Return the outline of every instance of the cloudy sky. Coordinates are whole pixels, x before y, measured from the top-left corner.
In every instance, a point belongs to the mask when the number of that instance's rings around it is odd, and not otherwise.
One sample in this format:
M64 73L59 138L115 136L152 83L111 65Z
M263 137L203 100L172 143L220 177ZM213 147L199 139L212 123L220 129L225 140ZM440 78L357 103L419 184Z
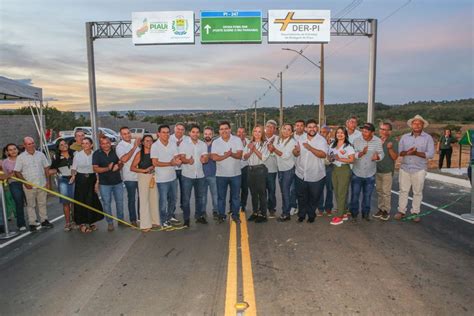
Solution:
M272 1L159 0L122 1L116 0L0 0L0 75L15 79L22 79L44 89L44 97L51 99L50 104L64 110L89 110L85 25L85 21L130 20L133 11L193 10L198 17L200 10L261 10L265 13L268 9L329 9L334 17L345 8L355 7L346 17L379 19L377 82L376 101L391 104L397 104L415 100L446 100L473 97L474 85L474 52L473 35L474 5L471 0L442 1L436 0L380 0ZM269 87L260 77L275 79L278 72L294 59L295 53L280 50L283 46L301 50L305 45L277 45L264 43L257 45L202 45L197 42L191 46L134 46L131 39L95 40L97 89L99 110L162 109L215 109L246 108ZM369 46L367 38L333 37L326 47L326 103L367 102ZM319 102L319 70L300 57L284 73L284 105ZM259 103L263 106L275 106L279 101L277 93L271 89ZM304 53L313 60L319 61L319 45L312 45ZM11 103L2 107L14 107ZM401 7L393 16L386 18Z

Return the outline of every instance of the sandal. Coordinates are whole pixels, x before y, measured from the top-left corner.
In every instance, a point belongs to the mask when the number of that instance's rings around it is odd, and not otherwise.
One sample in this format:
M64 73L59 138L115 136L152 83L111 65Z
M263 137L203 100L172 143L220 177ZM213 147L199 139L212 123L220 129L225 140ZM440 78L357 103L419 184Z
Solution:
M144 233L147 233L151 231L151 228L146 228L148 229L142 229L140 230Z
M82 224L84 225L80 225L80 229L81 233L88 233L92 232L91 228L86 225Z
M92 231L96 231L98 229L96 225L94 224L92 224L89 226Z
M66 223L63 230L66 232L68 232L72 230L71 224L68 223L67 225Z

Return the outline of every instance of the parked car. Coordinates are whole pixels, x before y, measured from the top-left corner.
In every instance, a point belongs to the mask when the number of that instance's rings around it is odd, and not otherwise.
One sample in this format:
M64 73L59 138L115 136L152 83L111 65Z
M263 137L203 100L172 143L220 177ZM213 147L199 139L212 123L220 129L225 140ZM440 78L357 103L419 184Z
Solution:
M155 141L157 139L157 135L156 133L152 133L147 130L143 128L130 128L130 132L131 132L133 138L137 138L138 137L142 138L146 135L151 135Z
M117 132L114 131L110 129L106 128L99 127L99 132L105 136L109 138L114 146L120 141L120 137ZM91 136L92 134L92 128L90 127L75 127L74 129L74 133L79 130L83 131L87 136Z

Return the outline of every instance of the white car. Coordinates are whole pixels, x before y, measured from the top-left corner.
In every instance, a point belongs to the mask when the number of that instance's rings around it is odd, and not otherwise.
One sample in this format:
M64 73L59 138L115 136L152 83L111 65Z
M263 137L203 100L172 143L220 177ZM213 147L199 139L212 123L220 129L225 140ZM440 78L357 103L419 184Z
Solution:
M120 137L117 132L114 131L110 129L106 128L99 127L99 133L100 133L109 138L114 146L120 141ZM92 134L92 128L90 127L75 127L74 129L74 133L79 130L84 132L87 136L91 136Z
M146 130L143 128L130 128L130 131L132 135L132 138L136 138L138 137L142 138L146 135L151 135L153 138L154 141L155 139L156 141L157 137L156 133L152 133L147 130Z

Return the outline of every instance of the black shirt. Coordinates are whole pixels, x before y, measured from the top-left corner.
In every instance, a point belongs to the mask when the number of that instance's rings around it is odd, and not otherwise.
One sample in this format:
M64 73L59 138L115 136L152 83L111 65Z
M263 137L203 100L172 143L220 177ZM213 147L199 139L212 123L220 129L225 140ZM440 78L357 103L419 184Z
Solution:
M150 153L146 154L142 153L141 152L140 159L138 166L141 169L146 169L152 166L153 165L152 161L150 157Z
M115 149L111 149L108 155L100 149L93 153L92 164L102 168L108 167L110 163L117 164L119 163L119 159L115 151ZM99 184L104 185L116 185L122 182L120 170L115 171L109 171L99 174Z

